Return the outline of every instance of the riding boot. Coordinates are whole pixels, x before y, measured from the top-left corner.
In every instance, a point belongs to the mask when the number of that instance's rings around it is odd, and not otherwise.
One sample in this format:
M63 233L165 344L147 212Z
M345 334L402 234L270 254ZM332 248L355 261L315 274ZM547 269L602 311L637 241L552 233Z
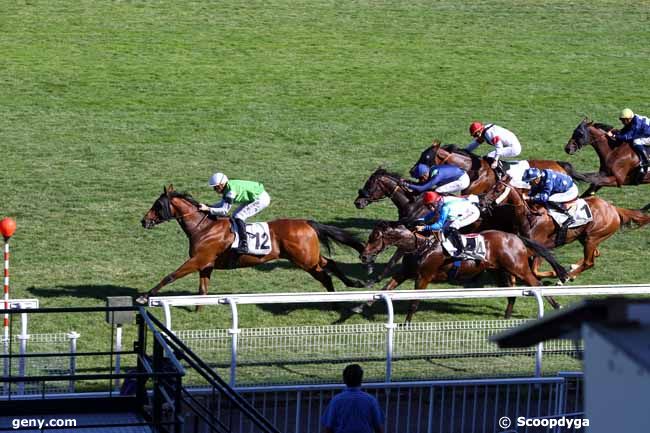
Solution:
M634 148L640 159L641 160L640 165L640 172L644 174L645 174L647 170L649 165L650 165L649 156L648 157L646 146L642 145L635 145Z
M452 244L456 249L456 256L460 256L463 254L464 250L462 243L462 240L460 234L457 229L452 227L448 227L445 234L448 237Z
M566 237L569 226L575 222L575 221L568 211L562 204L554 202L547 202L548 207L553 209L566 215L567 219L563 223L561 226L559 226L555 244L558 246L563 245L566 241Z
M235 252L242 253L248 253L248 247L247 243L248 237L246 230L246 225L245 221L238 218L234 218L235 223L236 221L238 236L239 234L239 244Z

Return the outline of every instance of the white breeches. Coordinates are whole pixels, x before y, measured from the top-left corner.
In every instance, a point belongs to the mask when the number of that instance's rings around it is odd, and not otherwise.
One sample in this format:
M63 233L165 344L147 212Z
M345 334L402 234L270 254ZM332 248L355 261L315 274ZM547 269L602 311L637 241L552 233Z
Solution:
M641 138L638 138L634 140L633 141L633 145L637 146L642 145L646 146L650 146L650 137L645 137Z
M245 204L241 206L233 213L233 217L244 221L248 218L260 212L264 209L269 206L271 199L267 192L262 192L258 198L254 201L250 203Z
M480 212L478 208L474 205L470 205L462 207L462 211L451 216L453 221L449 226L458 229L460 229L473 223L480 218Z
M487 154L488 157L495 158L498 156L502 158L513 158L519 156L521 152L521 146L518 142L516 145L514 143L512 146L499 148L492 151Z
M465 173L458 179L452 182L442 185L435 189L436 192L443 194L451 194L462 191L468 187L470 183L470 179L467 173Z
M575 200L579 194L578 186L574 184L570 189L565 192L561 193L552 194L548 200L554 202L563 203Z

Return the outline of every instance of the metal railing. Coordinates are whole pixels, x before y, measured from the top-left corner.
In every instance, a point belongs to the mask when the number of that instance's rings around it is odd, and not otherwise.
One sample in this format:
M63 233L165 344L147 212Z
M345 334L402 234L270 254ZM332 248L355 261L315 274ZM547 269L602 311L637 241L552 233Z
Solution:
M387 310L387 321L382 326L381 338L374 340L371 355L378 353L378 343L383 345L382 358L385 362L385 372L384 381L388 382L392 381L394 360L406 357L403 337L418 324L399 326L394 321L393 302L405 300L437 300L509 297L534 297L538 305L538 317L542 317L544 313L543 296L577 296L650 294L650 285L607 285L556 287L538 287L427 290L419 291L409 290L382 292L370 291L322 293L281 293L261 294L151 297L148 305L163 308L166 327L171 330L172 320L171 306L223 305L229 307L232 317L231 327L227 330L178 330L177 334L188 342L200 332L214 332L223 345L222 349L229 349L230 379L231 387L237 384L237 367L242 364L241 353L246 351L246 345L242 346L243 338L250 337L251 329L240 329L238 306L253 304L289 304L366 302L382 300ZM543 353L563 351L568 354L580 351L580 347L569 342L559 347L557 342L552 342L545 352L543 344L539 344L535 350L535 376L541 376ZM325 330L324 334L335 334L345 332L344 326L332 326L330 330ZM431 358L436 355L437 348L429 346L429 353L420 352L419 356ZM492 325L494 333L508 326L509 321L502 321L502 328ZM265 355L267 361L273 358L273 351L269 350ZM473 328L475 334L480 333L481 329ZM283 363L290 363L291 359L282 359ZM223 361L219 360L216 365L223 366ZM294 352L293 356L297 359L301 356ZM205 344L205 338L198 337L202 340L201 344ZM255 331L263 335L261 328ZM264 337L254 336L259 340ZM225 338L229 340L226 347ZM464 356L463 352L455 354ZM474 354L476 349L469 353ZM475 335L474 341L478 341Z

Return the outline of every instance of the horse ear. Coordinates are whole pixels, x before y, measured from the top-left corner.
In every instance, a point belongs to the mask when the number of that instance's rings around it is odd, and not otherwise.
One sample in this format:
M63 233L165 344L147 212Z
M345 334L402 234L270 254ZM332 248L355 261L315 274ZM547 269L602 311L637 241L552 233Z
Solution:
M168 193L174 191L174 189L173 184L168 184L170 185L166 188L166 192Z
M441 141L437 139L434 139L432 143L432 147L440 147L441 143Z
M164 186L163 189L163 194L167 194L167 187Z

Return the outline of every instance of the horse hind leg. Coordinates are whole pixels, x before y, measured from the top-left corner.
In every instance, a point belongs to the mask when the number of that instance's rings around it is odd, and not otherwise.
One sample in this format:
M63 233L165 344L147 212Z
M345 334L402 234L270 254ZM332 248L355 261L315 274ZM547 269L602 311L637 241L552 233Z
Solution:
M320 266L326 270L330 272L338 278L348 287L361 288L366 286L362 281L352 279L348 277L341 271L336 262L332 259L328 259L321 256L321 262Z
M317 280L325 287L328 292L334 292L335 290L332 279L326 271L319 266L317 267L306 271Z

